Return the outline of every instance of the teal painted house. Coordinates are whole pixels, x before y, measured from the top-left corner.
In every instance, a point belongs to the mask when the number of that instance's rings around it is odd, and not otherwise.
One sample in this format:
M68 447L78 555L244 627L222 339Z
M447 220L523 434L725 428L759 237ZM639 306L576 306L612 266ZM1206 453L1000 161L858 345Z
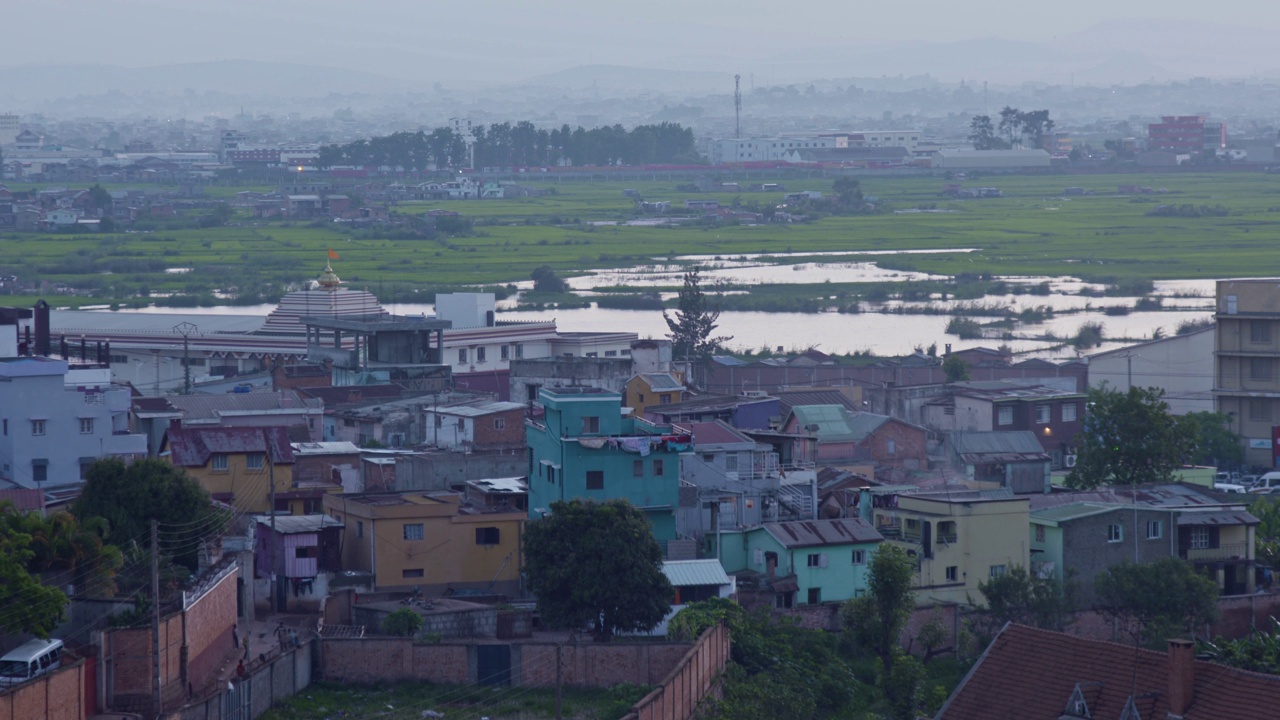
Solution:
M529 454L528 503L530 519L536 519L549 512L551 502L578 498L596 500L626 499L647 514L655 536L661 543L676 539L675 518L679 492L680 452L688 450L690 438L672 434L672 426L653 424L642 419L622 416L621 394L592 388L556 388L539 390L542 416L526 420L526 438Z
M722 533L721 560L727 572L758 575L761 587L772 590L775 607L784 608L796 605L841 601L861 596L866 591L869 563L883 538L871 524L860 518L847 518L771 523L740 533Z

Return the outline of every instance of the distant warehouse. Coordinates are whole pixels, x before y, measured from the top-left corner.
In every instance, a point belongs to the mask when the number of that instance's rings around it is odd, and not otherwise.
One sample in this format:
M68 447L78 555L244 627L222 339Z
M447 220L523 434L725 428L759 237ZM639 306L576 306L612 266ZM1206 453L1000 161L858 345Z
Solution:
M1049 168L1051 155L1043 149L987 150L957 149L942 149L933 156L932 166L936 168L955 170L1005 170L1029 168Z

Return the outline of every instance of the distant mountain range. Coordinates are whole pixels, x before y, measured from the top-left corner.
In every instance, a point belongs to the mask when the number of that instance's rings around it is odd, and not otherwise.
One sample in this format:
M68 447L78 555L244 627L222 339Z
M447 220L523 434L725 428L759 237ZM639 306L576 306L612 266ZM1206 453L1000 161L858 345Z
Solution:
M995 37L951 42L886 44L884 37L875 48L853 42L740 58L709 54L656 56L641 61L575 64L544 56L523 65L482 57L458 57L392 48L367 47L356 57L339 53L324 60L344 67L248 59L133 67L97 64L0 66L0 111L9 106L29 108L54 99L97 96L116 91L130 95L204 93L292 98L354 93L381 94L430 91L437 81L464 95L490 90L551 89L577 93L596 91L603 98L641 92L680 95L732 92L732 74L742 73L744 88L842 78L886 78L927 76L946 82L965 80L970 84L1015 85L1028 82L1055 84L1104 84L1180 80L1196 77L1235 78L1251 76L1280 77L1271 31L1203 22L1119 20L1041 42Z

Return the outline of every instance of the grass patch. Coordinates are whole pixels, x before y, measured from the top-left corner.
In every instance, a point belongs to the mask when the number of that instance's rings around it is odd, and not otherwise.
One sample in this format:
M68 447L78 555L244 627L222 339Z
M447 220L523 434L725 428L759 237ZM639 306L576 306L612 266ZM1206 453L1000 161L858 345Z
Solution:
M384 720L420 720L427 709L441 712L451 720L478 720L484 716L495 720L538 720L555 718L555 689L436 685L415 683L405 683L387 686L359 686L317 683L263 715L263 720L322 720L328 718L354 718L377 717ZM650 690L646 687L624 685L609 689L565 688L563 692L564 717L576 720L617 720Z

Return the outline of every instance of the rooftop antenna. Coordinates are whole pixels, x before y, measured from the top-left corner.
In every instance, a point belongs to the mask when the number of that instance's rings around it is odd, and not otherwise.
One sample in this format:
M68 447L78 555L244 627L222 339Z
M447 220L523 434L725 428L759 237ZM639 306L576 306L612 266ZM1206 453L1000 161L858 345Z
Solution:
M741 127L740 123L741 109L740 75L736 73L734 77L735 81L734 101L735 109L735 139L741 139Z

